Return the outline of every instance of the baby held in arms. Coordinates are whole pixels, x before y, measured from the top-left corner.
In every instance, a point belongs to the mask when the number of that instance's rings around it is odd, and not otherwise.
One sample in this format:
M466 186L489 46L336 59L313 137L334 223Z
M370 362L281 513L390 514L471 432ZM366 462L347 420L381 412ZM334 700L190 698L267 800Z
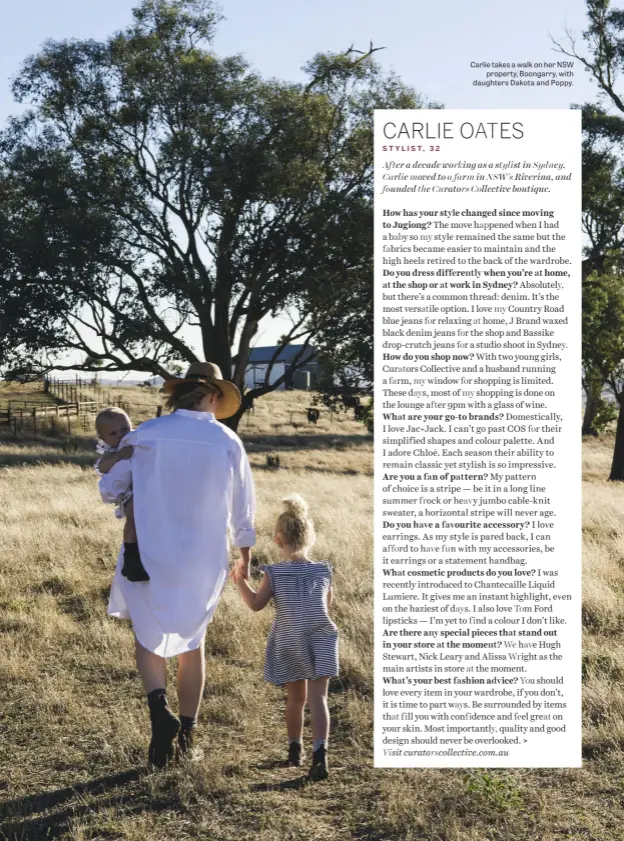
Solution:
M96 429L99 439L96 449L102 455L94 465L100 475L112 474L116 471L126 475L128 465L122 465L123 461L132 458L132 446L120 446L123 438L132 431L132 425L127 413L116 407L109 407L99 412L95 421ZM121 574L131 582L148 581L149 576L143 566L140 556L134 519L132 485L117 495L114 501L116 505L115 515L119 518L125 518L123 535L124 545L123 565Z

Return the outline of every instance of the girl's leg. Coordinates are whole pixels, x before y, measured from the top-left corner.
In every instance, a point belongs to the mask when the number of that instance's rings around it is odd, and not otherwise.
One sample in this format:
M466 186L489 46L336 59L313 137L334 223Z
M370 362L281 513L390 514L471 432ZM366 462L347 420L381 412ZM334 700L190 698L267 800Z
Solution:
M199 648L179 655L178 659L177 680L177 689L180 715L184 718L194 720L197 716L205 681L205 670L204 639Z
M129 543L137 543L137 537L134 518L133 505L133 498L130 498L125 507L125 514L126 516L124 524L123 537L124 542Z
M287 684L286 720L288 736L290 740L296 740L300 742L302 738L304 714L304 710L307 696L307 686L308 682L305 680L299 680Z
M327 701L328 681L328 677L322 677L315 680L309 680L309 693L308 702L311 718L312 734L315 744L321 741L327 742L329 733L330 719Z
M323 780L328 777L327 750L327 743L330 720L327 699L328 677L323 677L309 681L309 705L311 717L312 731L314 741L312 763L310 774L311 780Z

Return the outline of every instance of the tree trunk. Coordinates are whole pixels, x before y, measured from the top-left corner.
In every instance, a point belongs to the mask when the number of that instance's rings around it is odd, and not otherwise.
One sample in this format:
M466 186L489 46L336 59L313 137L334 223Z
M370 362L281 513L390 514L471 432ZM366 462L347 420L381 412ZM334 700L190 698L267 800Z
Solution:
M615 439L614 451L609 480L614 481L624 481L624 408L623 404L624 400L622 396L618 395L619 411Z
M221 421L233 431L237 432L239 424L246 411L252 408L254 398L247 392L242 395L242 400L241 405L236 414L229 418Z
M229 418L222 420L222 423L232 430L232 431L237 432L239 424L242 414L239 410L235 415Z
M593 423L597 414L600 403L600 389L588 389L586 392L586 402L582 427L582 436L588 435L597 436L598 434L593 427Z

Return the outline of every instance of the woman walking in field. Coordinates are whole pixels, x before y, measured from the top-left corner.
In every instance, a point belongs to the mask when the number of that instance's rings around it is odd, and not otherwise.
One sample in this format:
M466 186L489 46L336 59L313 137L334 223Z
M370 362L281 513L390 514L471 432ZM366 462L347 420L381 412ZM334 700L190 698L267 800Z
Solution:
M234 545L240 548L239 570L242 577L249 575L250 549L255 543L254 517L255 505L254 486L246 453L238 436L217 420L233 416L242 401L237 387L222 378L219 367L210 363L193 363L184 377L165 382L171 414L145 422L125 438L123 444L134 447L125 478L105 476L99 481L102 495L115 499L122 490L121 484L132 482L135 503L134 514L142 561L150 581L132 582L121 575L122 552L113 579L108 612L111 616L131 619L135 635L137 664L147 696L153 732L148 755L150 764L162 768L179 752L187 752L191 747L205 678L204 645L205 630L216 608L228 576L229 562L228 527L233 531ZM166 692L166 658L178 657L177 686L179 719L169 707Z
M327 614L332 596L332 567L327 561L310 561L308 552L315 540L314 527L305 501L296 493L283 500L284 510L277 519L274 539L280 551L282 563L263 566L265 575L257 592L248 585L244 564L238 563L233 572L233 577L246 604L254 611L262 610L273 597L277 612L267 642L264 670L265 680L287 689L286 721L289 740L288 763L300 767L303 756L302 741L304 709L307 701L310 709L313 741L313 753L310 776L314 781L328 778L327 748L330 720L327 699L329 677L338 675L338 630Z

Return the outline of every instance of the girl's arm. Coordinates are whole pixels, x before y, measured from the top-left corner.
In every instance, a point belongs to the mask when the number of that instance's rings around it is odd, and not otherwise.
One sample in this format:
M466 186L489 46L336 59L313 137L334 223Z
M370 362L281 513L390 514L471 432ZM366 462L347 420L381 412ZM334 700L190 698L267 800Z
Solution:
M105 453L99 460L98 465L98 471L102 474L107 474L115 464L122 460L132 458L133 449L131 446L127 446L116 452Z
M237 585L243 599L249 608L255 612L262 610L267 604L273 595L269 575L265 573L262 581L258 590L254 591L249 585L246 579L242 577L242 572L238 566L236 566L233 573L234 580Z
M333 592L333 588L330 584L327 595L327 604L328 610L332 603Z

